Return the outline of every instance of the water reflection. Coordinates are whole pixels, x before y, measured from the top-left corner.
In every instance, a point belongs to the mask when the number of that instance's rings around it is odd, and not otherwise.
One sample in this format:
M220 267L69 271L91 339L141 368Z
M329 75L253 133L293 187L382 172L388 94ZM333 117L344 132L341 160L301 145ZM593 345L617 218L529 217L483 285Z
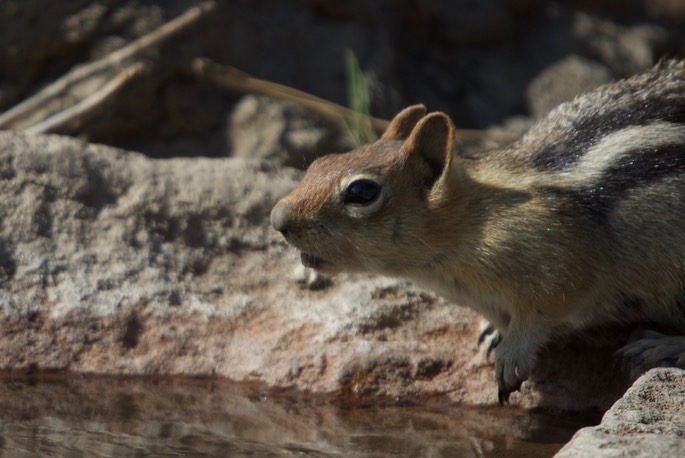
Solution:
M429 402L419 405L359 406L333 400L263 391L254 386L236 385L224 381L169 378L114 378L68 375L33 377L20 380L6 377L0 384L0 456L25 457L44 456L67 457L104 456L108 457L185 456L260 457L300 456L305 457L398 457L552 456L587 419L565 419L508 408L467 408Z

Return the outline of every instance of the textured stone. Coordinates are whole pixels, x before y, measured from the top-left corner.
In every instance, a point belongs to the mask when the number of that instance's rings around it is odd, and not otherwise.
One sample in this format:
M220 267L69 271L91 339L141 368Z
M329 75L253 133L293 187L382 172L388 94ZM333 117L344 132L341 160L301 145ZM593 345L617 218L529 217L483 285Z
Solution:
M685 416L683 412L685 408L685 371L678 369L653 369L638 380L606 413L598 426L581 429L565 447L555 456L559 458L586 457L628 457L683 456L685 452Z
M273 202L295 184L299 172L244 159L181 159L152 161L140 155L54 136L32 137L6 132L0 134L0 171L3 202L0 208L3 282L0 309L3 325L1 366L8 369L30 366L112 374L216 374L236 380L259 380L275 385L322 391L340 390L343 384L351 391L391 394L397 364L412 378L420 361L431 358L461 366L475 355L474 345L455 353L467 324L476 317L462 309L442 306L437 298L414 290L394 279L341 277L317 289L299 273L299 258L268 225L268 215ZM413 333L433 334L443 345L437 354L417 338L404 338ZM388 371L388 385L379 382ZM443 374L444 391L451 389Z
M216 375L239 381L258 381L271 386L375 398L423 398L444 395L453 400L473 404L492 404L496 393L492 367L476 344L479 318L469 310L447 303L400 280L364 275L343 275L327 279L302 269L297 253L271 228L267 217L274 202L294 186L301 172L252 159L189 159L151 160L136 154L56 136L36 136L0 131L0 222L0 323L2 327L0 369L55 369L106 374L177 374ZM628 381L619 373L606 374L612 358L611 345L597 349L577 340L559 342L544 351L534 377L511 399L514 404L577 410L608 405L618 397Z
M278 163L299 168L304 168L322 154L344 151L346 147L343 138L328 127L322 125L308 112L265 97L245 96L236 106L228 121L227 140L232 157L270 159Z

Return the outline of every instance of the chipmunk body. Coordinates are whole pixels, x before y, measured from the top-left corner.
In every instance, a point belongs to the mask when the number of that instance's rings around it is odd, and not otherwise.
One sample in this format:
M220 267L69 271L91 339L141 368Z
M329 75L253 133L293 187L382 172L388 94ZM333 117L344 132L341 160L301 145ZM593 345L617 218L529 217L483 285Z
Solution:
M409 107L396 116L381 139L349 153L322 157L312 164L299 186L273 208L272 225L302 252L302 263L325 273L363 271L403 277L483 314L495 327L503 339L496 349L495 367L501 402L529 376L538 349L556 335L595 324L649 322L685 330L685 61L661 63L648 73L611 84L558 107L511 145L469 156L454 153L454 126L443 113L427 114L423 105Z

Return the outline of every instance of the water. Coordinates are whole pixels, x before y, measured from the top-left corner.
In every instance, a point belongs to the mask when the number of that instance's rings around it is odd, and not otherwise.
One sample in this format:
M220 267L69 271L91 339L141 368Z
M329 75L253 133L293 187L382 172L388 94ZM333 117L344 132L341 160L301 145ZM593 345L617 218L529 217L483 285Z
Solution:
M36 374L26 377L5 376L0 383L0 457L169 457L186 456L209 457L469 457L477 456L551 457L579 427L599 419L558 417L507 407L469 408L454 406L438 400L410 404L388 402L382 406L343 401L334 396L318 397L262 390L259 386L238 385L219 380L180 378L133 378L84 376L69 374Z

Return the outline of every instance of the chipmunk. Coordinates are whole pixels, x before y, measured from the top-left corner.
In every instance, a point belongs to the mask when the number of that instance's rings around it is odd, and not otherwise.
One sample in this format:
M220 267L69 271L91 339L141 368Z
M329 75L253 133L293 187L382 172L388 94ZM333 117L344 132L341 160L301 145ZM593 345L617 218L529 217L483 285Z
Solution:
M489 320L502 338L495 350L495 368L500 404L528 378L538 350L555 336L591 325L618 323L651 322L685 331L685 61L664 61L647 73L609 84L557 107L510 145L468 156L455 151L454 126L445 113L427 113L423 105L410 106L398 114L378 141L344 154L327 155L313 162L299 185L273 208L270 221L301 254L301 263L322 272L361 271L403 277L450 300L473 308ZM653 339L643 347L629 347L633 354L656 346Z

